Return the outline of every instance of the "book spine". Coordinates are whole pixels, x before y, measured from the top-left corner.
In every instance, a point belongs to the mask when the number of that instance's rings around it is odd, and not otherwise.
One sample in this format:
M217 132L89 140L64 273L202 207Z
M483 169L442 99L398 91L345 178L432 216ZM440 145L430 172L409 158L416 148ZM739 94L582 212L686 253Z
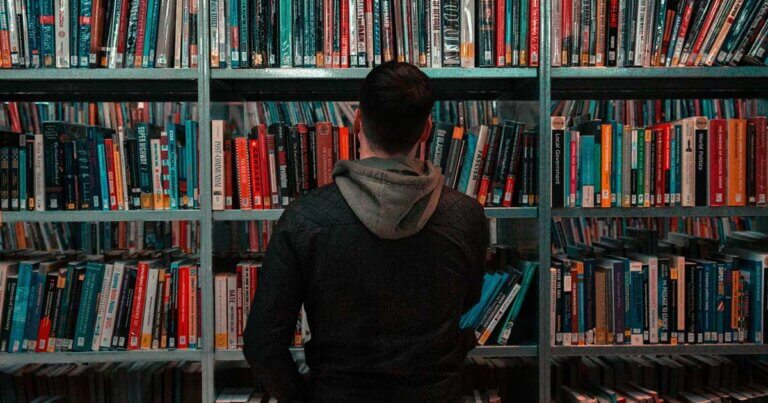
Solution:
M768 124L765 117L752 118L755 128L756 147L754 152L756 160L755 176L756 188L756 202L761 205L768 203Z
M726 179L725 168L726 170L726 158L727 124L725 120L717 119L710 120L709 147L708 153L709 165L709 206L721 206L725 205Z
M51 329L55 298L58 278L58 273L54 273L51 275L46 276L44 291L44 298L40 321L38 326L37 341L34 351L37 352L47 352L47 344Z
M140 327L139 340L139 349L144 350L149 350L152 346L153 329L154 315L156 308L157 291L159 271L157 268L153 267L148 270L145 291L143 311L140 313L141 317L139 327Z
M292 16L292 7L284 6L279 7L279 24L280 30L279 37L280 50L279 54L280 56L280 67L293 67L293 52L292 47L293 43L291 26Z
M259 153L259 140L255 139L250 139L248 142L249 150L251 194L252 198L251 206L255 209L263 209L264 207L262 196L263 196L263 191L261 179L261 172L264 168L260 163L261 161ZM259 125L259 137L266 135L263 125Z
M742 119L730 119L728 122L727 138L725 148L725 163L727 171L723 173L727 182L724 189L727 193L726 201L728 206L742 206L746 205L746 165L747 161L746 154L746 121Z
M513 142L511 146L511 153L509 159L509 165L506 167L504 191L501 205L504 207L511 207L513 195L518 174L518 170L523 152L524 145L523 124L516 124L516 131Z
M443 58L442 63L443 67L457 67L461 65L463 60L459 55L464 53L460 52L463 37L462 34L462 8L459 0L442 0L442 14Z
M567 147L564 143L565 129L565 118L561 116L551 118L552 140L552 207L565 207L565 183L563 175L565 162L564 159L564 147ZM571 148L569 143L568 147Z
M137 272L135 290L133 296L132 309L130 313L128 343L127 350L135 350L140 349L141 345L142 322L144 310L145 299L150 267L148 262L139 262Z

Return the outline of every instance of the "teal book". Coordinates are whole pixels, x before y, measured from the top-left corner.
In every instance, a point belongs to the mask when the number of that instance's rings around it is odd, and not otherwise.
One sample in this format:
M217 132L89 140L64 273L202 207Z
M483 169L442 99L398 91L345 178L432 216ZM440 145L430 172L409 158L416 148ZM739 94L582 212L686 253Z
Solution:
M630 335L631 345L643 344L644 314L644 275L642 265L630 263L630 290L631 296L630 298L632 302L630 311L631 313L629 320L630 324Z
M483 279L483 285L481 289L481 298L479 302L468 311L463 314L460 320L460 328L468 328L471 319L476 313L476 311L480 310L482 305L483 297L487 295L493 288L495 284L494 283L498 276L498 273L485 273Z
M75 280L76 269L85 265L85 262L76 261L78 262L70 262L67 266L67 270L64 289L62 293L61 301L59 307L59 321L56 330L56 334L55 347L56 351L61 351L66 337L68 323L66 319L68 315L70 307L73 284Z
M293 52L292 47L293 43L292 14L292 7L290 6L290 2L281 2L281 6L279 8L279 43L280 67L284 68L293 66Z
M500 329L497 339L497 344L502 345L506 345L509 340L515 322L520 312L528 290L533 280L538 264L537 262L523 261L517 261L514 265L523 272L523 276L520 289L505 317L500 323L504 325Z
M169 123L166 128L168 139L168 157L169 175L170 197L170 210L176 210L180 208L179 197L178 153L178 143L177 139L183 131L182 127L173 123Z
M468 133L467 136L467 146L461 167L461 172L459 182L458 191L462 193L466 193L467 188L471 175L471 170L476 147L478 138L476 134Z
M29 308L29 300L33 279L33 272L40 263L36 261L22 261L19 266L18 277L10 335L8 353L21 352L26 328L26 324Z
M751 280L750 288L751 298L750 315L751 313L749 335L748 340L755 343L763 343L763 328L764 304L763 300L764 296L764 285L763 281L764 272L768 267L768 253L761 252L745 251L738 260L738 265L741 271L749 273Z
M79 303L76 322L73 351L89 351L91 350L94 333L94 324L98 306L97 299L103 281L104 269L105 267L103 263L95 262L88 262L86 265L85 277Z
M582 134L580 138L580 148L579 175L582 181L579 185L579 189L581 193L581 205L578 207L595 207L594 195L595 185L595 169L594 164L595 160L594 156L595 148L595 136Z
M187 188L188 203L186 207L195 209L199 208L199 200L197 196L199 191L198 172L198 149L197 142L198 124L196 121L188 120L185 123L185 137L186 145L185 150L186 154Z
M107 178L106 158L104 142L103 136L97 135L96 137L99 171L101 174L99 175L100 179L101 207L102 210L109 210L110 208Z
M612 183L611 187L612 191L612 201L611 205L614 207L621 207L621 203L623 198L622 188L623 180L623 134L623 126L615 122L611 122L612 126L612 158L613 164L612 171L615 175L612 175Z
M154 62L157 40L157 35L160 22L158 21L160 10L160 4L161 0L148 0L147 11L146 30L144 40L142 59L142 63L141 67L145 68L150 67L154 67ZM219 45L211 43L211 46L217 46Z
M668 181L669 185L669 205L672 206L677 205L679 201L676 196L678 192L677 185L678 187L677 174L677 165L679 138L678 134L682 126L676 125L672 127L672 131L670 134L670 153L669 157L670 161L670 169Z
M39 324L44 288L45 277L39 270L34 270L31 276L30 291L28 297L28 311L24 334L24 338L22 342L22 351L35 351L35 344L37 337Z

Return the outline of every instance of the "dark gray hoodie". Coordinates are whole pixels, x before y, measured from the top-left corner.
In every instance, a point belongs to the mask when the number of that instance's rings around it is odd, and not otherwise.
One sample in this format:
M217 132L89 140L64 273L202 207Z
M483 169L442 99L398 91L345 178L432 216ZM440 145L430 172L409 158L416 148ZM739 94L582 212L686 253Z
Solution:
M400 239L413 235L423 228L436 209L441 194L443 178L439 169L434 167L432 163L413 158L405 157L388 159L376 157L353 161L338 161L333 172L334 180L346 202L360 220L371 232L384 239Z

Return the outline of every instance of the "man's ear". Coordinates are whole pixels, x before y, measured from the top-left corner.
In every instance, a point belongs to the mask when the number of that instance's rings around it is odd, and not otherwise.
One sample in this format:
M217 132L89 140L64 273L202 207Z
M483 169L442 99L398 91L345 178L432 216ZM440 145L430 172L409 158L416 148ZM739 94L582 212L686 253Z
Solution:
M431 134L432 130L433 123L432 121L432 117L430 116L425 124L423 132L421 135L420 140L422 142L426 142L429 138Z
M353 124L353 134L357 136L359 136L361 132L362 126L362 117L361 110L358 108L355 112L355 114Z

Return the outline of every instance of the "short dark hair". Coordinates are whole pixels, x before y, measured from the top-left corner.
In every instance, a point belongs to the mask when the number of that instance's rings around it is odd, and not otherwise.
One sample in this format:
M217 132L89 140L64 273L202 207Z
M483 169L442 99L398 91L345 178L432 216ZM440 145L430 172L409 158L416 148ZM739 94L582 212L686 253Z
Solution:
M407 152L414 147L422 134L434 104L433 88L428 77L414 65L400 62L390 61L376 67L367 75L360 89L359 105L363 118L363 128L366 138L374 147L391 154Z

